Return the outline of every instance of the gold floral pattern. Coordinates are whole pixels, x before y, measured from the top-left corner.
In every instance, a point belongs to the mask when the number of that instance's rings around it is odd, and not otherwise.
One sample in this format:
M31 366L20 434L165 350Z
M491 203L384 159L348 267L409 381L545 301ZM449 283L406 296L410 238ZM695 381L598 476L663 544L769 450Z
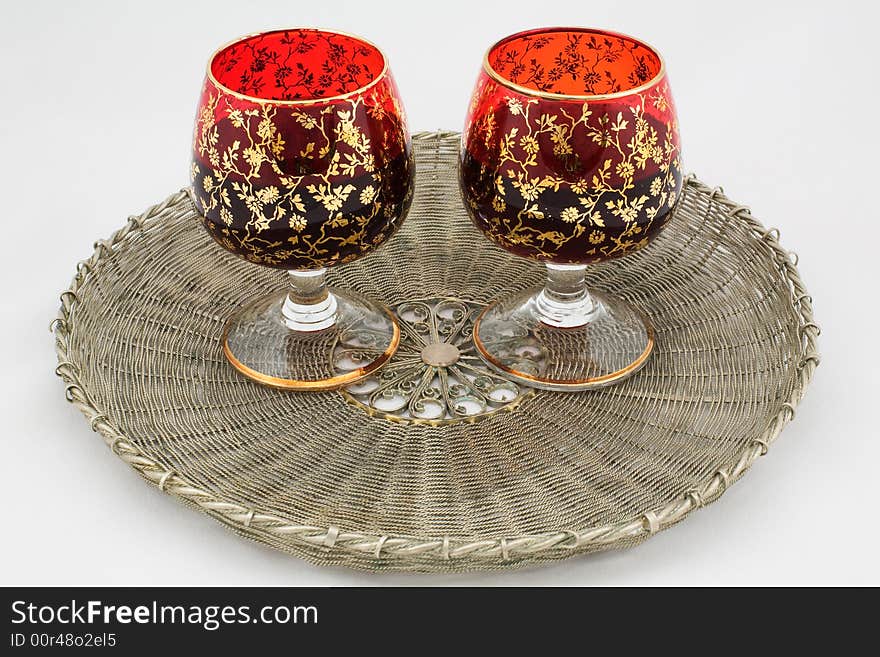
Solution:
M227 249L254 263L289 269L303 269L330 266L360 257L388 238L399 225L411 201L414 166L405 120L393 81L388 77L364 93L333 101L310 104L255 103L226 92L210 80L206 80L196 124L191 175L193 200L212 236Z
M677 121L665 77L649 89L612 100L559 101L519 94L484 75L478 81L462 145L461 179L464 198L478 227L500 245L527 257L563 263L588 263L614 258L645 246L668 220L681 190L681 163Z

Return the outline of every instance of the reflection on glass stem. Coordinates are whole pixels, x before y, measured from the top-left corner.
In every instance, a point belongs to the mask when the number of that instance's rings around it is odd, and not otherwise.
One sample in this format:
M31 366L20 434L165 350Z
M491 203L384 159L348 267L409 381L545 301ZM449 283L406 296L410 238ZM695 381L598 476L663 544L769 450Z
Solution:
M585 265L566 265L546 263L548 277L545 286L536 297L535 304L541 322L550 326L564 328L571 328L585 325L595 316L598 306L587 290L585 282Z
M326 268L302 271L287 271L290 288L282 306L282 313L285 323L291 330L308 332L322 330L328 328L336 323L338 306L336 298L326 287L325 277Z

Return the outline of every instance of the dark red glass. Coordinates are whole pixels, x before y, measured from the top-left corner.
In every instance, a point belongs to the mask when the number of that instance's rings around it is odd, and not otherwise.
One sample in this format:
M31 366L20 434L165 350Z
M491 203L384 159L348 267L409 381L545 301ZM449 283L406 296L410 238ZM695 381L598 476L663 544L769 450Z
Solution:
M543 288L518 291L491 303L475 321L473 334L476 350L489 366L524 384L551 390L585 390L621 382L645 365L654 347L654 330L648 317L625 299L587 287L586 266L629 254L647 245L667 224L682 192L678 123L662 58L655 50L633 37L587 28L544 28L507 36L488 49L469 105L460 155L460 180L463 199L476 226L498 245L516 254L545 262L548 277Z
M682 181L678 126L668 80L659 54L631 37L598 30L571 28L552 28L520 33L496 43L487 54L472 97L462 142L461 183L464 199L477 226L497 244L520 255L558 264L587 264L621 256L644 246L664 227L681 192Z
M191 178L194 202L210 234L225 248L253 263L291 270L314 269L352 261L381 244L400 226L412 196L414 170L409 136L399 94L382 52L364 39L312 28L269 32L244 38L219 50L211 59L200 99L194 138Z

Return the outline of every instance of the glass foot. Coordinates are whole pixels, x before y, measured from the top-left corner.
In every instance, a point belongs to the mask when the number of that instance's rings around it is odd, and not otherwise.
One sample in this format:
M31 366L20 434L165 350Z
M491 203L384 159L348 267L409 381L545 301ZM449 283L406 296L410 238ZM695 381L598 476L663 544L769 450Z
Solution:
M230 363L242 374L262 384L283 389L309 391L333 390L359 381L385 364L397 349L401 332L396 320L384 307L368 299L344 290L329 289L321 314L291 313L288 290L281 290L253 301L234 314L229 320L224 331L223 350Z
M548 317L545 298L540 288L524 291L493 303L486 308L476 322L474 330L474 342L478 352L490 367L521 383L537 388L565 391L590 389L618 382L635 373L647 360L654 346L654 330L648 319L637 309L621 299L599 292L589 292L593 305L584 316L589 318L585 324L575 327L551 326L540 318Z

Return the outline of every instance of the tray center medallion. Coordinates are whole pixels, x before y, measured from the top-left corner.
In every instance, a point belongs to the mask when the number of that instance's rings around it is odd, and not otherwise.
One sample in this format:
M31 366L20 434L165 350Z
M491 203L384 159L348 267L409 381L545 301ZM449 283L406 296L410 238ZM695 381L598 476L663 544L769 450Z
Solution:
M442 424L483 418L502 410L509 410L534 392L490 370L479 357L472 342L473 323L483 308L483 304L447 297L400 302L391 308L400 323L401 339L399 348L388 364L370 377L342 390L346 399L372 416L382 417L396 422Z
M460 357L460 351L455 345L444 342L438 342L436 343L431 343L424 347L421 352L421 359L426 365L438 367L448 367L457 363Z

